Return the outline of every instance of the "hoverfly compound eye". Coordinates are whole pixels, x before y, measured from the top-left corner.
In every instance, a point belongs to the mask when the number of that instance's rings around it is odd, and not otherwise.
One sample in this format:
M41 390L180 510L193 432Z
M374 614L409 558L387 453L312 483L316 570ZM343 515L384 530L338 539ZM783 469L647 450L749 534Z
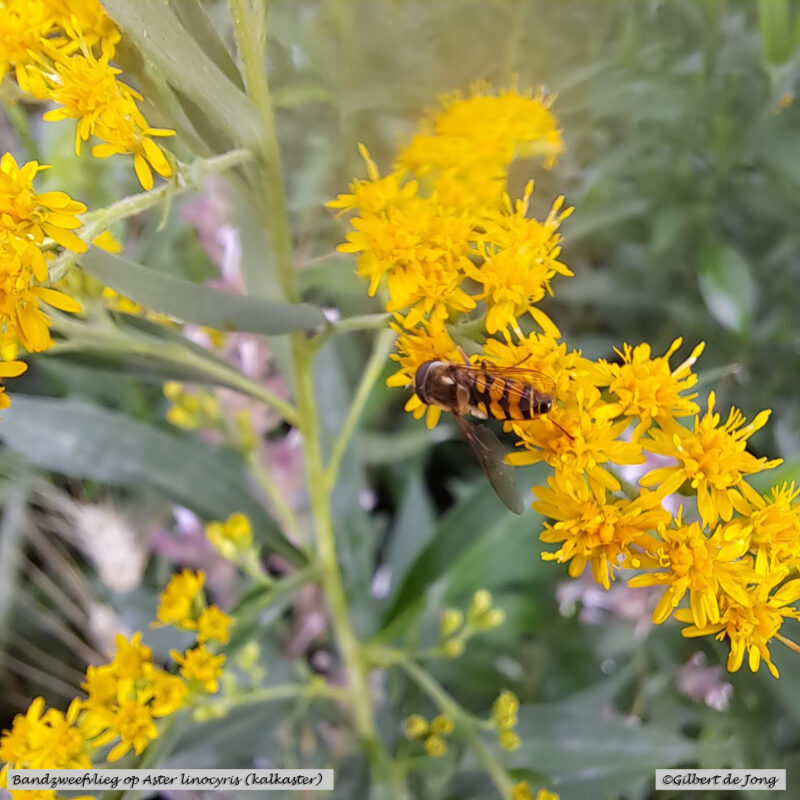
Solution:
M541 402L539 410L542 414L548 413L551 409L553 405L553 399L548 397L549 398L544 398Z
M428 401L425 389L427 376L430 369L433 364L436 363L433 359L420 365L415 372L413 385L415 393L426 405Z

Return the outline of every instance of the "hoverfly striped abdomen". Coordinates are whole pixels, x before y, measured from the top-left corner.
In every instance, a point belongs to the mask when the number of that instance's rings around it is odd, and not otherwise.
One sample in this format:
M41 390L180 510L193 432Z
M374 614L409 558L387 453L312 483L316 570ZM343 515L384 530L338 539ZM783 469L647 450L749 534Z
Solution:
M529 420L539 415L549 412L553 404L553 395L539 390L530 383L513 378L492 374L487 370L467 371L464 376L470 391L470 405L478 416L500 420Z

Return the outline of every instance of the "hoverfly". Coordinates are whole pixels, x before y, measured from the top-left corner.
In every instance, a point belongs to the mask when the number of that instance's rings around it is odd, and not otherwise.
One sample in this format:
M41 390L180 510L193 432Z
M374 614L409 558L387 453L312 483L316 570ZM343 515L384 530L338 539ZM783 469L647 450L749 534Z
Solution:
M514 513L521 514L524 507L515 487L511 469L504 461L505 449L492 431L486 426L469 424L463 417L468 414L481 419L516 421L529 420L550 411L554 402L555 381L542 373L520 367L499 367L482 362L480 366L472 365L463 353L464 364L440 360L429 360L419 366L414 377L414 391L423 403L451 412L498 497Z

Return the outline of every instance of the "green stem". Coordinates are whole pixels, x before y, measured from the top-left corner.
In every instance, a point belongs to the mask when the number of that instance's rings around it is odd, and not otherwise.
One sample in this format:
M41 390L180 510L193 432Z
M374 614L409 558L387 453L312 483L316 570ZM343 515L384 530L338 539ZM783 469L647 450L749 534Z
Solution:
M238 149L207 159L197 159L191 164L181 169L177 172L173 181L167 182L155 189L124 198L102 209L98 209L83 215L83 226L79 232L81 238L88 244L101 233L110 227L112 223L129 217L156 206L166 198L198 188L204 175L224 171L253 159L253 155L247 150ZM54 261L49 271L51 284L66 276L81 254L67 251Z
M340 687L334 686L320 679L315 679L306 684L286 684L263 687L254 691L239 696L221 699L211 699L197 706L198 710L211 709L215 712L221 712L226 713L235 708L265 702L271 702L294 698L323 698L333 700L347 700L348 696L347 691Z
M379 782L397 794L393 779L393 766L378 737L373 718L370 690L358 640L351 625L338 560L331 516L329 491L322 460L319 423L313 380L313 347L302 334L292 334L291 347L306 473L315 532L316 553L322 587L327 599L334 632L348 679L348 692L355 726ZM265 67L263 40L267 37L247 0L228 0L248 94L260 111L264 125L264 137L260 154L265 196L264 223L275 257L278 277L285 299L295 303L299 298L292 256L292 246L274 117Z
M103 354L124 354L152 357L156 363L170 361L190 368L205 375L216 382L226 385L263 402L277 412L290 425L296 426L299 420L296 410L288 403L261 385L226 364L204 356L176 342L157 340L151 342L144 338L136 338L120 335L116 329L109 331L96 326L91 326L69 319L62 315L54 316L54 329L71 335L67 341L57 343L48 350L48 354L71 352L93 352Z
M463 708L435 679L432 675L400 651L386 648L374 648L371 653L378 663L382 663L386 666L397 665L427 694L443 714L451 718L456 726L465 736L469 744L504 798L508 798L514 783L507 771L488 747L481 737L479 728L484 727L483 720L477 719Z
M394 331L387 329L379 334L375 342L371 356L365 368L340 432L334 443L332 453L326 469L326 480L330 491L335 486L341 462L362 412L371 392L383 369L390 351L393 345L395 336Z
M289 535L293 535L300 543L304 538L304 532L296 515L290 504L286 500L281 490L269 472L259 459L257 451L248 456L248 462L251 472L267 496L281 520L285 531Z
M387 324L392 318L392 314L384 312L380 313L359 315L339 320L329 325L311 340L314 347L318 349L334 335L344 333L385 328Z

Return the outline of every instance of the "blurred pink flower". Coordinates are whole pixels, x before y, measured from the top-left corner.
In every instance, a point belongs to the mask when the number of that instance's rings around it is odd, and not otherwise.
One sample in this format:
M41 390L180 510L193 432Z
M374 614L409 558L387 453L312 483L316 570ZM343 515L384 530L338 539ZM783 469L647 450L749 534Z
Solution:
M732 684L722 680L723 670L722 666L707 666L706 654L699 650L678 670L676 681L678 691L689 699L697 701L701 700L709 707L718 711L724 711L728 706L733 690Z

